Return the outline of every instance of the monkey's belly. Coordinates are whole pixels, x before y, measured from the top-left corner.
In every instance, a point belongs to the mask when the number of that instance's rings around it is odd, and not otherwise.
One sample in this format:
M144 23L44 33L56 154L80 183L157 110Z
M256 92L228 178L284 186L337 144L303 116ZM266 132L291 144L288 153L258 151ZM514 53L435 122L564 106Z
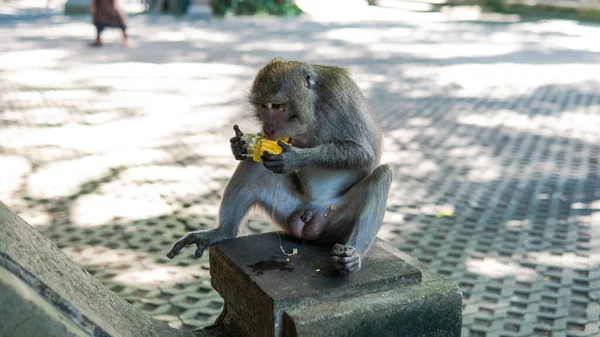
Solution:
M295 213L288 219L288 229L291 235L299 239L312 240L318 239L321 235L326 227L325 219L322 214L319 214L313 211L307 210L303 210Z

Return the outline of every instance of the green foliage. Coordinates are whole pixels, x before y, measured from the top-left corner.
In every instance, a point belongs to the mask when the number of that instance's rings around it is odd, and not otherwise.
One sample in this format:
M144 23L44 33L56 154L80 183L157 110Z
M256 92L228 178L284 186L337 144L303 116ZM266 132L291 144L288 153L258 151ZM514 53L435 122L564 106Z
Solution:
M215 15L219 16L234 15L276 15L280 16L289 15L297 15L301 14L301 10L296 6L293 0L210 0Z

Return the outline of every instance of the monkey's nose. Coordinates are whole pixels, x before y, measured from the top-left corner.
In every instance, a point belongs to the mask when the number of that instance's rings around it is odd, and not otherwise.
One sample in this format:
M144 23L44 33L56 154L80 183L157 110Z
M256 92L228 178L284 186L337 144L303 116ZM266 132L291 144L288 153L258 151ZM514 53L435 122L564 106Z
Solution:
M275 134L275 129L266 128L264 131L266 137L270 139L271 139L274 134Z

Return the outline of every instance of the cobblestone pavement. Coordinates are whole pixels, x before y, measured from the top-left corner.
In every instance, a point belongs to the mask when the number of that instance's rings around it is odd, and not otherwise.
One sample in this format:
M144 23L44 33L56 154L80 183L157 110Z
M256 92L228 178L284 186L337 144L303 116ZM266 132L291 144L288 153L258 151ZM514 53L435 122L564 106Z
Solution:
M567 21L456 21L438 13L414 13L373 9L360 10L360 18L236 19L206 23L142 16L131 17L132 47L121 49L118 31L106 31L106 47L92 50L87 45L94 33L88 18L68 18L51 13L32 17L0 14L0 198L106 285L141 310L178 328L191 329L211 323L221 310L222 300L210 286L207 256L197 261L191 248L172 261L164 256L174 241L187 231L214 226L219 197L235 165L227 146L234 122L244 130L255 131L244 98L255 70L275 56L349 67L380 118L385 137L385 158L396 170L385 223L378 235L460 285L464 295L464 336L600 336L600 186L598 162L600 151L600 28ZM258 215L253 215L241 234L259 233L273 229Z

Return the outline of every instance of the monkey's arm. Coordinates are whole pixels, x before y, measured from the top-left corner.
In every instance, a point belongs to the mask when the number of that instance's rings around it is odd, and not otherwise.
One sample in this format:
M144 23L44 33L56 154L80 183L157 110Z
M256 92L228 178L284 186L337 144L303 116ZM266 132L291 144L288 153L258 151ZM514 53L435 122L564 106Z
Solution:
M313 148L297 148L281 142L278 144L283 148L283 152L279 155L264 153L262 158L264 166L275 173L289 173L302 168L311 167L318 167L338 169L365 168L373 166L377 159L374 151L371 147L363 145L364 143L352 140L341 140L331 143L327 143L319 145Z

